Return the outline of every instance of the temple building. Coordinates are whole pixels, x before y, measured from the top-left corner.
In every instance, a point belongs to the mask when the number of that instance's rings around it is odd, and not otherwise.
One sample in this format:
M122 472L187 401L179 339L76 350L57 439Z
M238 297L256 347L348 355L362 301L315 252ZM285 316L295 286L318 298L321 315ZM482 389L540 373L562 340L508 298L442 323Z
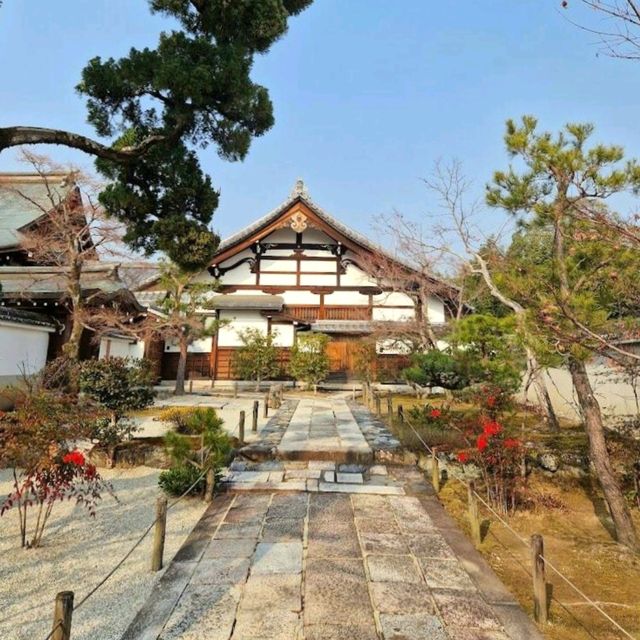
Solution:
M234 379L234 353L242 344L240 334L244 329L253 328L273 333L275 344L280 348L282 377L286 379L286 364L289 352L301 331L323 332L331 337L328 349L331 365L330 380L345 381L357 377L355 359L358 343L367 338L375 341L378 329L386 324L409 322L426 313L432 326L443 325L455 306L456 290L434 279L434 292L423 306L410 293L385 284L380 274L371 275L375 257L383 253L387 261L396 260L366 238L337 220L312 201L302 181L298 181L289 198L275 209L237 233L223 240L208 269L198 276L199 281L218 285L205 314L229 321L212 337L191 344L186 373L190 378ZM178 347L169 343L163 345L162 378L175 379L178 359ZM378 363L403 357L402 349L392 348L381 339L377 341ZM140 301L152 306L159 293L157 281L151 280L137 294ZM399 264L405 270L411 269L409 265Z

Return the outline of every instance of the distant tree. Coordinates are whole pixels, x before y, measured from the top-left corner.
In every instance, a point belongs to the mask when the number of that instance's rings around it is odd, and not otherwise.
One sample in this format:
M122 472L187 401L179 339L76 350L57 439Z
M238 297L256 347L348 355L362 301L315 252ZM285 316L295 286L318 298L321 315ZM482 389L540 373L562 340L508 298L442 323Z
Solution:
M237 333L243 345L234 352L233 367L235 374L242 380L256 380L256 391L258 391L263 380L271 379L279 373L280 367L278 361L278 350L275 344L276 335L272 332L266 332L256 328L248 328Z
M527 116L519 123L508 121L505 139L507 150L514 160L508 170L496 172L487 192L488 205L503 209L517 217L522 229L509 250L511 295L525 308L529 324L549 349L558 352L569 370L589 441L590 456L610 511L619 542L633 549L639 548L637 535L623 494L616 478L607 449L602 414L586 369L586 362L595 352L640 359L637 354L627 353L612 338L620 334L622 321L637 322L633 316L619 317L631 306L637 306L640 296L637 274L640 270L640 253L631 238L638 233L634 220L628 221L606 210L605 199L625 190L640 188L640 166L634 161L625 160L622 147L599 144L587 145L594 128L587 124L569 124L557 135L538 131L536 118Z
M179 349L179 357L174 391L174 395L182 395L185 391L186 368L189 348L195 341L215 335L221 324L216 318L206 316L209 297L217 286L197 281L198 272L186 271L174 263L164 262L161 266L159 285L161 292L156 304L161 313L148 321L140 330L148 339L158 335L163 339L177 342Z
M321 333L309 333L305 335L299 334L291 352L291 359L289 365L289 373L294 379L302 381L309 387L316 389L318 384L327 377L330 367L329 358L327 352L327 347L330 337Z
M194 149L214 145L221 158L235 162L246 157L252 139L265 133L274 125L273 109L267 89L251 80L254 56L265 53L287 32L289 18L302 12L312 0L245 0L236 3L225 0L149 0L150 11L167 17L170 29L161 32L156 48L132 49L121 59L95 57L84 67L77 91L87 98L88 119L99 139L64 130L23 125L0 128L0 150L27 144L56 144L78 149L96 157L98 170L112 182L100 198L109 213L127 225L126 242L149 253L164 251L174 262L190 268L194 260L188 249L195 240L201 248L202 266L215 250L208 226L218 203L218 195L201 169Z
M604 53L611 56L627 59L640 59L640 3L634 0L561 0L561 6L565 9L572 8L572 5L581 4L601 15L602 19L601 25L592 25L584 23L581 19L576 24L589 33L596 34L600 37Z
M149 361L112 357L105 359L92 359L80 363L79 382L79 389L110 412L110 419L99 423L96 436L104 443L113 445L136 430L136 426L125 418L129 412L143 409L152 405L155 395Z
M81 337L85 328L92 328L92 303L98 303L103 292L99 290L86 295L83 280L88 270L99 258L120 257L126 255L122 241L122 225L107 218L97 200L100 184L90 177L70 167L63 167L55 164L50 159L27 150L21 150L21 160L41 177L45 199L34 199L30 191L11 186L1 187L0 192L7 191L24 200L25 206L39 212L37 221L21 231L20 247L30 258L31 262L38 266L49 266L60 271L64 286L58 301L68 309L71 326L69 337L64 346L64 353L73 360L79 357ZM22 294L27 298L31 297L37 289L35 281L26 283L26 287Z

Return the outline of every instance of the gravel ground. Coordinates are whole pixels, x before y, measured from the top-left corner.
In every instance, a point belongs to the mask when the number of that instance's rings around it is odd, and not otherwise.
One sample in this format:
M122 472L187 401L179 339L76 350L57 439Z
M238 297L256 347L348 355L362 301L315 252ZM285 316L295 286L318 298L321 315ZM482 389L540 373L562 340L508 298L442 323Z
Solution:
M0 639L5 640L44 640L51 628L55 593L64 590L74 590L77 603L124 556L154 517L158 470L144 467L132 469L103 470L103 475L112 482L119 502L104 496L95 518L90 518L82 509L71 504L58 504L55 508L41 548L34 550L19 549L17 512L7 512L0 520ZM147 597L153 585L163 572L152 574L149 569L152 532L113 576L73 615L72 636L74 640L115 640L119 638ZM180 501L169 513L165 549L165 567L177 551L204 511L205 503L194 498ZM0 470L0 495L6 495L11 489L8 472Z

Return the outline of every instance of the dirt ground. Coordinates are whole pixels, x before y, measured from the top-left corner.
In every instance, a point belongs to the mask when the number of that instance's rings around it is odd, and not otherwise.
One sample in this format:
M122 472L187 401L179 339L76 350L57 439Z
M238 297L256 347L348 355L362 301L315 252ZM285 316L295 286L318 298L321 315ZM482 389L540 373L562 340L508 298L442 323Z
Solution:
M527 539L536 532L544 536L545 557L582 591L636 638L640 638L640 558L615 542L611 532L611 523L600 490L591 479L567 475L533 472L528 480L532 506L509 517L508 522L521 537ZM550 623L540 630L551 640L612 640L626 637L558 576L547 569L550 599ZM495 571L528 612L533 614L530 550L481 506L483 540L480 550ZM467 494L464 485L452 478L442 488L440 497L447 510L466 532L470 534L467 516ZM582 444L575 425L565 424L560 438ZM394 408L401 402L406 410L417 401L409 397L394 399ZM640 532L640 510L633 509L634 522ZM405 431L397 428L395 432L409 440ZM415 436L406 445L416 446Z

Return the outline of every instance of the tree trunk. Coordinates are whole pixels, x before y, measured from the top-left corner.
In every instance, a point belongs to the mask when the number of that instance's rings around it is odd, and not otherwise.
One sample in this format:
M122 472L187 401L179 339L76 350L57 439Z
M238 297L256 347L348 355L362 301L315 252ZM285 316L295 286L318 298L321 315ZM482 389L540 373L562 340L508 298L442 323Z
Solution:
M528 347L526 348L527 356L527 367L530 379L535 389L539 404L543 411L548 427L553 431L559 431L560 426L545 382L542 376L542 372L533 351Z
M179 357L175 384L174 395L184 395L185 391L185 377L188 352L188 343L185 337L181 337L179 344Z
M603 491L613 521L618 542L636 551L640 550L640 547L634 525L627 505L612 468L606 444L600 407L594 395L584 362L570 356L569 363L569 369L579 404L583 413L585 426L589 441L590 457Z
M65 355L74 360L78 360L80 356L80 349L81 341L84 325L78 314L72 309L71 319L72 321L72 327L69 338L63 349Z

